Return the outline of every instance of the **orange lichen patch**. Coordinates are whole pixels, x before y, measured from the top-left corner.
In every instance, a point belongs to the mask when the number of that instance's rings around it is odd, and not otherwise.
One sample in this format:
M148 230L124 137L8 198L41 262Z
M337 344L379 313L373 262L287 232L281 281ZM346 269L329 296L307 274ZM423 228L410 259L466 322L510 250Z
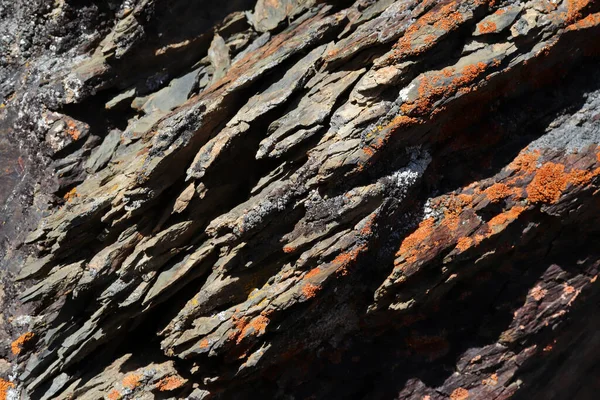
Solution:
M498 15L502 15L507 11L504 9L499 9L493 14Z
M467 237L461 237L458 241L456 247L456 248L462 252L466 250L472 246L473 242L473 240L471 238Z
M69 202L78 197L79 197L79 193L78 195L76 188L74 188L69 191L63 196L63 199Z
M406 128L414 125L420 122L417 118L413 118L405 115L398 115L391 120L386 126L382 127L382 130L387 129L391 129ZM383 143L378 144L377 148L381 148L381 144L385 144L385 137Z
M287 245L283 247L283 251L288 254L294 252L296 250L295 247L288 245Z
M471 84L485 71L488 65L480 61L479 63L465 66L460 73L456 73L454 78L449 83L448 69L445 69L438 73L430 73L424 74L419 78L418 91L419 96L412 104L406 103L401 106L401 110L405 114L417 113L422 114L431 110L436 99L444 97L448 97L462 90L461 94L469 92L473 89L466 87Z
M108 393L107 398L109 400L118 400L122 398L122 396L120 392L118 390L114 389Z
M591 14L573 24L569 25L566 30L571 31L591 28L600 25L600 13L594 13L596 14Z
M74 140L78 140L81 134L81 133L77 128L75 122L71 120L70 120L68 121L67 122L67 128L66 133Z
M321 289L319 286L308 283L302 287L302 293L306 299L314 298Z
M177 376L171 376L164 378L158 382L157 387L159 391L170 391L179 388L185 384L186 380Z
M452 30L456 29L464 20L463 15L456 11L460 2L450 2L434 8L421 17L411 25L400 39L394 46L394 53L391 62L406 57L421 54L433 46L440 37ZM431 25L438 31L435 35L430 33Z
M240 318L236 315L235 315L231 317L235 328L229 334L228 339L232 340L236 339L245 328L248 323L248 318L244 317ZM236 313L238 312L236 308Z
M530 295L534 300L539 301L543 299L546 295L548 291L547 290L540 287L540 286L536 286L530 291Z
M367 244L363 244L358 246L347 252L340 253L332 262L332 264L337 267L335 272L344 276L348 274L348 267L352 265L357 259L359 255L368 249Z
M376 217L376 214L372 214L365 223L363 227L361 228L360 232L362 236L370 236L372 233L372 227Z
M600 173L599 169L591 172L584 170L574 169L568 173L567 180L568 183L579 186L586 185L596 176Z
M7 394L10 389L14 387L13 383L0 378L0 400L4 400L7 398Z
M134 374L129 374L125 376L122 382L123 386L127 388L132 390L141 385L141 383L142 375L140 374L132 373Z
M532 202L555 203L559 199L567 184L567 175L564 171L565 165L548 162L543 165L537 172L533 180L527 187L528 198Z
M203 349L208 348L210 344L208 339L205 338L200 341L199 347Z
M479 23L478 26L479 31L481 34L494 33L497 31L497 27L495 23L490 21L486 21Z
M452 400L466 400L469 396L469 391L463 388L457 388L451 393L450 398Z
M508 169L513 171L527 173L531 173L535 172L538 160L540 156L539 150L535 150L531 152L522 152L509 164Z
M270 321L269 318L262 315L259 315L250 321L242 330L240 335L237 340L238 345L243 338L247 336L251 331L255 335L260 335L264 334L268 325ZM249 330L252 329L252 331Z
M507 224L510 223L518 218L522 212L523 212L527 209L521 206L515 206L509 210L502 213L494 217L488 221L488 225L490 229L489 236L500 231L504 229Z
M567 14L566 23L572 23L582 18L581 11L590 4L590 0L567 0Z
M11 343L11 350L14 355L16 355L20 354L23 348L26 344L26 343L30 341L34 338L35 334L31 332L28 332L21 335L21 336Z
M317 267L309 271L304 277L304 279L310 279L313 277L318 275L321 271L321 269Z
M464 67L462 71L462 75L454 79L453 84L459 86L471 83L481 74L486 70L487 64L482 62L478 62L477 64L468 65Z
M457 215L449 215L441 222L441 226L443 226L447 228L451 231L453 231L457 230L460 225L461 220L459 216Z
M482 384L488 386L494 386L498 384L498 377L496 373L493 373L489 378L482 380Z
M506 198L514 194L516 192L507 185L503 183L496 183L491 186L483 191L483 192L489 200L489 201L493 203Z
M434 218L428 218L420 223L418 228L410 235L403 240L399 250L396 254L397 257L402 255L406 255L407 260L411 262L416 260L416 256L414 254L418 246L426 239L432 234L435 222Z
M572 286L565 284L563 288L563 293L566 295L571 294L575 292L575 288Z

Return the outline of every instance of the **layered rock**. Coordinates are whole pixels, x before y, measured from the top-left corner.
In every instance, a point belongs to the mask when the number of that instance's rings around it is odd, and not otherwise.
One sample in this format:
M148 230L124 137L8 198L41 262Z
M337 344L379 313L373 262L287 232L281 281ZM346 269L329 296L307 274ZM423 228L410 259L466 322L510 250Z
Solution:
M14 340L7 356L13 370L0 381L5 395L47 399L192 398L339 398L464 399L593 397L594 390L586 381L595 374L597 276L600 258L594 245L599 232L600 118L600 79L599 66L600 3L592 0L534 1L467 0L425 1L408 0L207 2L143 0L84 7L67 0L38 7L40 28L84 17L85 36L77 37L69 24L53 40L65 45L48 50L35 41L26 49L12 49L15 61L4 66L15 78L6 82L2 126L38 151L40 185L28 189L42 206L27 213L27 222L37 225L22 242L16 233L5 256L6 332ZM6 21L19 22L19 12Z

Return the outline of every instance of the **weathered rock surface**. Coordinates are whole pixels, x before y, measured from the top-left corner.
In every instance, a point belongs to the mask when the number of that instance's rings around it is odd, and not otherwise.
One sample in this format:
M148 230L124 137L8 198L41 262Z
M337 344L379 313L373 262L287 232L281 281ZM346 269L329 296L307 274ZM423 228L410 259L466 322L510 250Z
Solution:
M597 318L600 218L600 2L593 0L394 0L320 1L303 0L175 1L149 0L84 2L0 2L2 38L0 136L1 241L0 399L227 399L231 398L500 399L595 399L600 353Z

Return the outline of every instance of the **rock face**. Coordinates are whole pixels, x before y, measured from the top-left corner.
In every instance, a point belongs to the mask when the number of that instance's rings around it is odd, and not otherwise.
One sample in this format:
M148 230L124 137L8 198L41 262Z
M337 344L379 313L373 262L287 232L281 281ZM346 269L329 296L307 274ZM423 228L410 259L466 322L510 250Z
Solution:
M336 1L293 0L223 1L110 0L94 2L0 1L2 38L0 132L0 199L3 203L0 341L0 399L253 399L257 397L291 399L593 399L597 391L600 318L597 314L600 221L600 3L594 0L376 0Z

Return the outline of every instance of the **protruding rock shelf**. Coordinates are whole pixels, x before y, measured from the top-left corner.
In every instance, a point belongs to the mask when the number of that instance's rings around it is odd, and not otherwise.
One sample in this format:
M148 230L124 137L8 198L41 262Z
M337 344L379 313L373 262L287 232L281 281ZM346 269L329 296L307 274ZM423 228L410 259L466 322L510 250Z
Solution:
M1 1L0 6L0 130L0 243L0 345L0 399L379 399L597 399L600 350L598 334L600 199L600 2L592 0L339 0L205 0Z

